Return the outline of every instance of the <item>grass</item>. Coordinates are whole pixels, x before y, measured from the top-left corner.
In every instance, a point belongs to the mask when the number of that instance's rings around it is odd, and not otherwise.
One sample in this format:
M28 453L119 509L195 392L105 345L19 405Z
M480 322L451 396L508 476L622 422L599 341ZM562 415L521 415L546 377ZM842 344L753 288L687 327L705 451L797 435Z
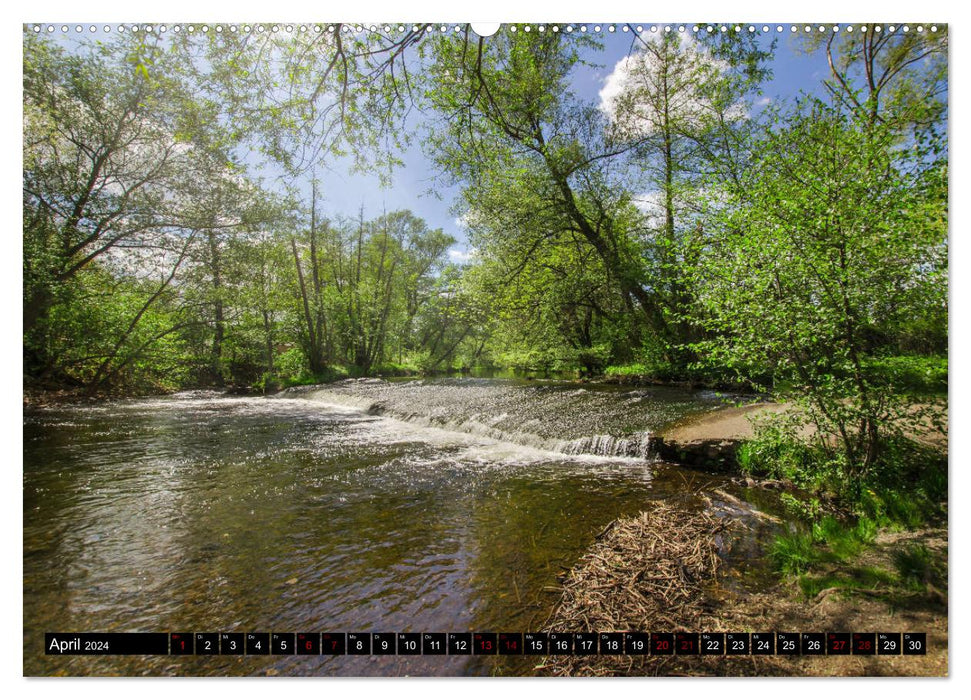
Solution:
M947 467L944 455L914 443L901 440L887 444L883 458L866 479L833 484L841 471L831 462L815 462L816 448L790 442L771 434L767 439L753 441L743 453L742 466L751 473L765 473L765 462L773 459L772 476L786 478L808 490L810 495L781 494L782 502L796 519L796 524L787 532L776 537L769 550L771 562L780 575L797 577L799 588L805 596L812 597L829 588L848 594L884 595L897 599L930 590L929 585L940 585L942 565L937 555L921 543L900 548L892 554L893 572L878 568L851 566L875 540L879 530L915 530L940 521L947 508Z
M932 553L924 544L914 544L906 547L894 553L893 561L900 580L905 586L917 590L924 590L928 582L932 580L935 574Z
M784 416L758 425L756 429L756 436L739 447L736 454L736 459L740 469L746 474L786 480L800 487L811 487L820 485L820 481L833 469L833 455L826 454L819 447L805 443L795 438L795 425L787 422Z
M787 534L777 536L770 547L769 556L776 570L785 575L796 575L804 572L820 560L820 551L815 547L811 534L797 531L793 531Z
M776 537L769 551L770 558L776 570L785 575L795 575L804 573L816 565L825 562L842 563L858 556L863 549L874 541L877 533L877 525L868 518L860 518L854 523L843 522L828 514L804 529L797 527L786 533Z
M893 572L876 566L837 566L832 570L817 574L803 573L797 578L800 591L808 598L817 597L823 590L836 589L847 595L863 593L884 596L889 601L917 593L923 593L933 590L931 586L946 586L946 576L943 563L939 559L942 555L937 555L923 543L914 543L892 553ZM820 565L818 558L813 565Z
M635 362L627 364L606 366L604 374L607 378L622 379L651 379L661 381L679 379L680 375L668 364L661 362Z
M893 573L880 568L867 566L854 568L845 573L838 572L814 576L805 575L800 577L798 582L801 592L808 598L815 597L824 590L835 588L848 592L892 587L898 584L898 579Z
M853 566L852 563L873 540L876 530L873 521L862 519L854 525L844 525L832 518L825 518L807 530L794 530L776 538L770 549L770 557L777 571L786 576L795 576L800 590L807 598L815 597L824 590L835 589L847 594L859 593L896 595L925 591L942 577L941 566L930 549L922 543L910 544L892 553L893 571L874 566Z

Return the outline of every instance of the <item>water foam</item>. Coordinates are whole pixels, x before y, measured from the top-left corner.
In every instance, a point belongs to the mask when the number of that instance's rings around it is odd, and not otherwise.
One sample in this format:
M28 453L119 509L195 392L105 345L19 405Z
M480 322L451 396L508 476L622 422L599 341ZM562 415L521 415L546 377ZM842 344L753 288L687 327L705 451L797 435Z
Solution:
M622 459L653 460L652 435L646 430L629 435L594 434L571 439L547 437L528 431L511 429L508 424L513 421L520 425L536 423L536 419L518 421L506 411L493 414L479 414L463 415L444 406L422 406L422 410L415 410L416 406L393 406L388 401L371 397L319 389L301 392L302 397L331 408L345 411L349 409L369 415L401 421L419 429L451 432L502 444L510 444L546 455ZM488 453L493 454L498 450L493 447Z

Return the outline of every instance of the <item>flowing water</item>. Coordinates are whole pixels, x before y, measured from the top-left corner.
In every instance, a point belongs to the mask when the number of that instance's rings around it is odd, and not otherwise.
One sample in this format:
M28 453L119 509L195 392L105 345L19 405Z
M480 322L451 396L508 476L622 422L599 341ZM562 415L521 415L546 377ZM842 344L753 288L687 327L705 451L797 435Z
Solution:
M693 508L704 507L697 493L728 487L726 479L655 462L648 437L672 423L722 405L716 395L664 388L636 390L574 383L491 380L361 381L290 391L270 398L188 392L167 397L30 411L24 418L24 672L29 675L228 675L277 673L284 675L462 675L529 672L529 660L491 657L48 657L43 654L44 631L370 632L539 631L555 604L557 583L613 518L635 514L653 499L676 500Z

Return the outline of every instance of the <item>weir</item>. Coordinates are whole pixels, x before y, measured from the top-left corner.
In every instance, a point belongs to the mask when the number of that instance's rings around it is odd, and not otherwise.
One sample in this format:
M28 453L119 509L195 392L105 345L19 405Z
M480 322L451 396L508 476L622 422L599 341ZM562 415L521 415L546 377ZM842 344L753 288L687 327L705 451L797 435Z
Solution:
M649 461L658 460L659 430L675 421L720 406L717 397L668 388L632 391L601 385L578 387L573 383L459 379L392 381L368 379L343 381L319 387L288 390L282 395L360 411L369 415L396 419L417 426L457 432L565 455L639 459Z

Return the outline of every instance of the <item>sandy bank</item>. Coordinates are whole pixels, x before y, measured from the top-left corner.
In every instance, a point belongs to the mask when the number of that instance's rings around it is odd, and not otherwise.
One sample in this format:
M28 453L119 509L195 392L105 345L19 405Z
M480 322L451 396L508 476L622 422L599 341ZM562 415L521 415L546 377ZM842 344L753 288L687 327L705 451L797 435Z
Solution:
M718 409L702 416L682 423L662 432L662 436L667 440L686 442L697 440L744 440L754 436L753 424L750 419L760 413L778 414L787 410L788 404L762 402L739 407L729 407Z
M753 419L760 415L779 414L793 409L792 404L767 402L760 402L738 407L725 407L682 422L660 432L666 443L684 444L700 442L709 443L724 441L742 441L754 437ZM948 441L948 413L946 401L940 400L932 403L915 404L913 410L918 411L932 410L936 415L937 425L927 415L916 429L904 429L907 434L920 442L946 450ZM802 429L802 437L809 437L813 432L811 425Z

